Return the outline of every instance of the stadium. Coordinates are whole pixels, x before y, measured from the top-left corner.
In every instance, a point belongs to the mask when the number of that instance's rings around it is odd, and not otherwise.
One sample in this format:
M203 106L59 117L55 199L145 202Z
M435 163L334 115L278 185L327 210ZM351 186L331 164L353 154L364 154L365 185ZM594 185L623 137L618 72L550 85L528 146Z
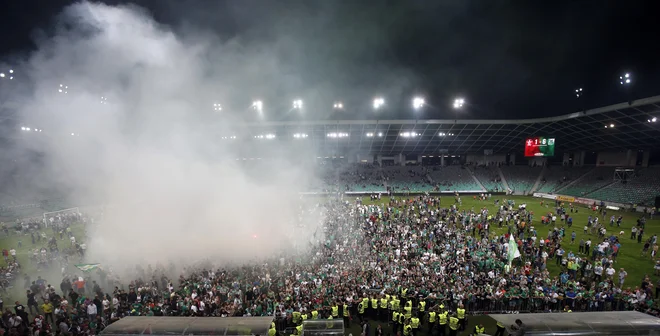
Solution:
M43 11L55 17L55 27L40 34L30 51L14 53L0 62L0 330L10 335L347 335L371 336L522 335L652 335L660 331L660 109L652 68L658 61L631 60L613 52L590 52L588 61L575 61L587 70L546 61L532 66L537 57L517 55L517 44L489 43L490 26L478 24L480 16L461 4L398 4L393 7L311 1L256 6L222 1L170 6L87 1ZM503 40L547 41L547 36L505 29ZM558 45L533 44L552 58L562 58ZM428 28L423 40L415 39L415 17ZM638 69L614 69L608 63L637 62ZM564 90L567 82L584 76L586 85ZM436 22L441 17L457 24L450 30ZM608 60L595 64L595 55L612 54ZM490 8L494 15L509 18L506 11ZM560 85L565 98L553 96ZM468 48L461 40L479 40ZM436 41L447 40L440 53Z

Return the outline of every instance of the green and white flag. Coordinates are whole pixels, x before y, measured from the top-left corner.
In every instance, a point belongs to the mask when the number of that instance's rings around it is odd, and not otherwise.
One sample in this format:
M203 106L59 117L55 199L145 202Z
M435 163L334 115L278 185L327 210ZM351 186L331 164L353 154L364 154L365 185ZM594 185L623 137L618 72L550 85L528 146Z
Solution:
M96 263L98 264L79 264L74 266L77 267L77 268L84 272L90 272L100 267L100 264Z
M511 233L508 246L508 262L510 266L513 260L513 259L517 258L521 256L516 242Z

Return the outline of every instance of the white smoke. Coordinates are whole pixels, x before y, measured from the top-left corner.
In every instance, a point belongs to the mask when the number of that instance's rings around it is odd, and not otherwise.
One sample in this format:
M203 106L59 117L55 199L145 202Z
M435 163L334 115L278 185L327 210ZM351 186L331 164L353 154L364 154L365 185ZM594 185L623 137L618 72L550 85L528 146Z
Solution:
M39 47L22 66L28 94L19 94L14 108L22 122L43 129L43 133L31 134L29 149L44 152L44 168L38 177L40 184L63 186L72 191L69 199L86 204L110 204L102 221L98 221L88 229L89 243L87 261L119 266L132 262L150 263L191 262L202 259L241 261L270 256L292 245L292 240L309 241L310 237L301 237L300 233L313 235L323 218L305 221L306 229L299 229L298 191L315 179L312 169L299 161L292 163L287 157L312 157L306 146L290 148L265 141L249 141L236 113L213 111L212 103L232 99L230 93L251 88L248 79L260 72L270 76L277 75L279 62L261 48L246 48L236 41L223 43L205 33L180 35L158 24L141 10L130 7L115 7L85 2L69 7L61 18L58 33L39 42ZM257 162L261 167L247 174L244 162ZM246 102L245 113L254 113ZM255 158L266 152L271 158ZM254 157L254 161L242 161L245 156Z

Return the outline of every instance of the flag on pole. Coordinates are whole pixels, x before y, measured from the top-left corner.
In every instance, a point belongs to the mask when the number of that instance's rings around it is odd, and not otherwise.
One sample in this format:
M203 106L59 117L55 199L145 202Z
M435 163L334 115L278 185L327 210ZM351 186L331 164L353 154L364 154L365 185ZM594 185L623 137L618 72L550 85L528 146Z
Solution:
M90 272L100 267L100 264L96 263L98 264L79 264L74 266L77 267L77 268L84 272Z
M519 252L517 244L511 233L509 240L508 249L508 262L510 266L513 260L514 259L520 257L520 252Z

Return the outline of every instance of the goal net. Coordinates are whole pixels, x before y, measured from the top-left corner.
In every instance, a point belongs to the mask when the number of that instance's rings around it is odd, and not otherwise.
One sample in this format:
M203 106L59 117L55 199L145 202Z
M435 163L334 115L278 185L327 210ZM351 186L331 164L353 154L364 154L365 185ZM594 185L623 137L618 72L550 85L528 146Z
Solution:
M62 210L50 212L45 212L43 215L43 221L46 226L57 225L57 226L61 225L65 223L71 223L79 221L81 217L80 209L77 207Z

